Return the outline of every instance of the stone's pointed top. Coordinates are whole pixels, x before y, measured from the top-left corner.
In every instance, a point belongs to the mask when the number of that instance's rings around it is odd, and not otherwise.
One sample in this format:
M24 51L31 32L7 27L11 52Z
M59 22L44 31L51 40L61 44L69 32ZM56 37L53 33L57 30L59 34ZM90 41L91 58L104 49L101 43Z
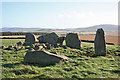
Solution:
M97 29L97 31L100 30L105 31L101 28Z
M53 34L57 34L54 32L50 33Z
M58 37L58 36L55 32L51 32L53 33L50 33L50 35L54 35Z
M100 29L97 29L97 36L99 34L103 34L104 36L104 30L102 28L98 28Z
M104 30L102 28L97 29L100 30L98 29Z

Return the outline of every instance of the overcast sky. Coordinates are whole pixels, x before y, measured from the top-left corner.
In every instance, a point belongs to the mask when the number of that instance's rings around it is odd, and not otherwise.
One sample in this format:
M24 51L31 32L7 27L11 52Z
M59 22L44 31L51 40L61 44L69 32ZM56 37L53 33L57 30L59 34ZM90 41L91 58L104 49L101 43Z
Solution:
M24 2L14 2L14 0L11 1L13 2L9 2L2 0L5 2L2 2L2 27L27 27L34 28L32 27L47 28L74 28L87 27L95 25L106 24L113 24L117 25L118 23L118 2L115 0L101 0L97 1L93 0L91 2L87 0L84 1L80 0L82 1L75 0L78 2L71 2L74 0L70 0L69 2L66 0L66 2L41 2L32 2L33 0L28 1Z

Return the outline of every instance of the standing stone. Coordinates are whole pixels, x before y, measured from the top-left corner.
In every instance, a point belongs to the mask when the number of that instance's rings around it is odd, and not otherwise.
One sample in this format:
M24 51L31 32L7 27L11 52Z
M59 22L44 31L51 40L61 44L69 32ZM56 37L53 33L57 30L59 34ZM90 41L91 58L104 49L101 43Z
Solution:
M56 33L52 32L52 33L41 36L36 39L38 39L40 43L48 43L52 45L52 46L56 46L57 45L58 35Z
M36 39L36 36L34 34L30 33L26 33L26 37L25 42L27 44L31 44L35 43Z
M102 28L101 28L99 29L98 29L96 33L94 45L95 49L95 55L93 56L105 56L106 54L106 45L105 41L104 32Z
M81 41L80 41L77 33L68 33L66 36L65 40L66 42L66 46L70 47L71 48L80 49L81 47Z
M69 58L65 56L60 55L51 53L46 51L29 51L31 52L27 52L24 58L24 62L29 63L39 64L42 65L48 65L57 63L61 60L63 59L64 60L68 60Z

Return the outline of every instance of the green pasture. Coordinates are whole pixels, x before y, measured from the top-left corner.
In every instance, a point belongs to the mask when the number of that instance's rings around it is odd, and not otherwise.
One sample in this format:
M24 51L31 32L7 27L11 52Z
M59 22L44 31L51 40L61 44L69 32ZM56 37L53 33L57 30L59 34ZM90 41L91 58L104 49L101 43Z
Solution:
M21 50L17 51L13 50L1 50L2 56L1 54L2 64L2 78L118 78L119 76L120 70L118 69L119 65L118 63L119 63L120 50L119 49L120 47L115 45L107 45L107 54L106 56L90 57L86 55L91 54L95 53L94 52L94 44L92 43L82 42L82 47L80 50L76 49L67 48L67 49L62 48L62 47L50 49L45 51L54 51L61 55L69 56L68 57L72 60L66 61L62 61L53 65L45 66L37 64L28 64L24 63L24 57L27 51L30 51L28 50ZM3 39L2 41L2 45L7 46L12 45L16 45L16 43L20 41L24 42L24 39Z

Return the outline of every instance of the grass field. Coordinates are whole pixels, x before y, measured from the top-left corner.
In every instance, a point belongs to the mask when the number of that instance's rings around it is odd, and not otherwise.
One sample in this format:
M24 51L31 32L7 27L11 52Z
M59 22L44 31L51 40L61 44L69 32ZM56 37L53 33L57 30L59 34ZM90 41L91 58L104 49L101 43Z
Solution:
M17 51L13 50L1 50L2 52L2 78L118 78L119 76L120 70L118 69L119 65L118 62L119 64L120 58L119 60L120 52L120 47L113 45L107 45L107 54L106 56L90 57L89 58L88 54L93 54L94 52L94 45L95 44L91 43L82 42L82 47L80 50L68 48L69 49L65 49L61 47L57 48L50 49L45 51L54 51L58 53L59 54L67 56L70 58L71 58L71 60L64 62L62 61L59 63L54 64L56 65L42 66L38 64L25 64L23 58L28 50L21 50ZM12 45L16 45L16 43L20 41L24 42L24 39L3 39L2 41L2 45L7 46Z
M24 42L24 39L2 39L2 45L4 46L8 46L12 45L15 46L17 42L22 41L20 42Z

